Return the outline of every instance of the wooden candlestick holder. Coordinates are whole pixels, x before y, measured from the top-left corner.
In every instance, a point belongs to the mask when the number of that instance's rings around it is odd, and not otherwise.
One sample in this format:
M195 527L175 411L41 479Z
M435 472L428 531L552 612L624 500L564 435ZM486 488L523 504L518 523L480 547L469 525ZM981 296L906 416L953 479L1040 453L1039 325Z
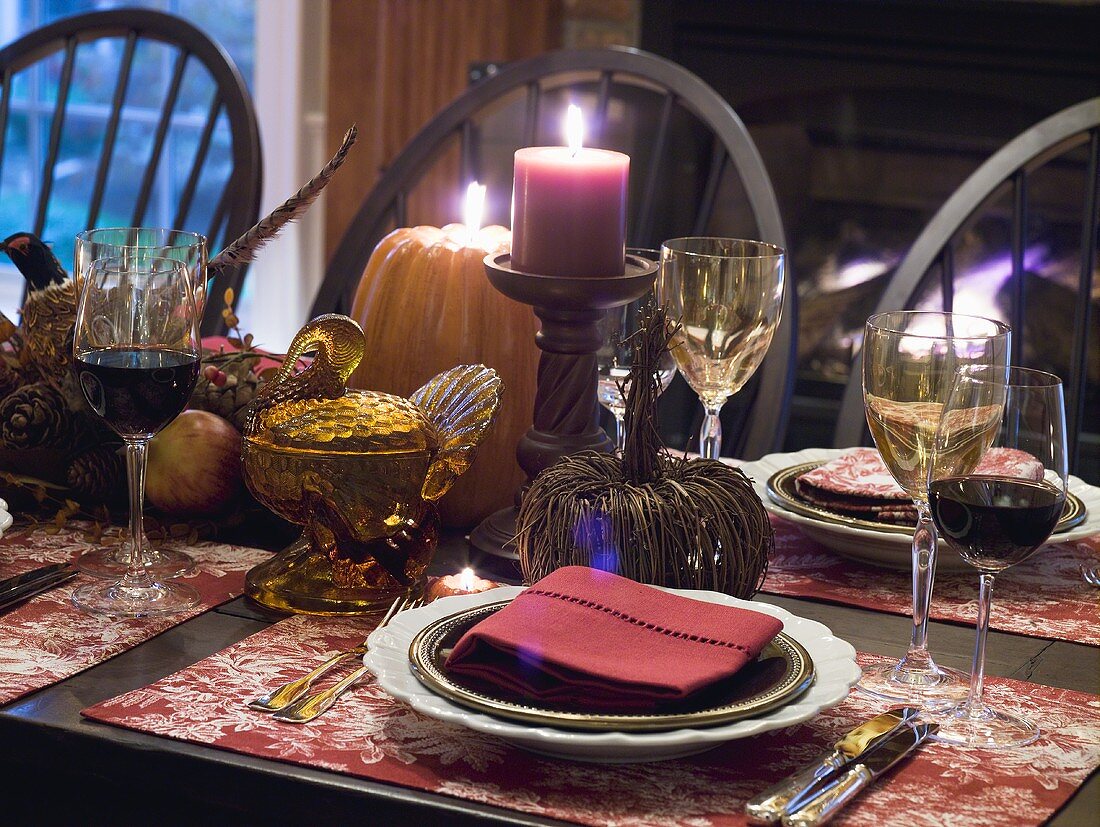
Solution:
M626 255L624 275L613 277L562 277L521 272L512 268L510 254L488 255L484 261L488 277L495 288L512 299L532 306L542 325L535 338L541 352L532 426L520 440L516 449L517 460L528 478L524 488L538 473L562 457L587 449L609 454L615 446L599 424L597 352L603 343L599 323L605 311L641 298L652 287L658 263L640 256ZM516 495L516 506L491 514L470 533L471 546L489 556L485 560L514 563L518 558L513 541L521 489Z

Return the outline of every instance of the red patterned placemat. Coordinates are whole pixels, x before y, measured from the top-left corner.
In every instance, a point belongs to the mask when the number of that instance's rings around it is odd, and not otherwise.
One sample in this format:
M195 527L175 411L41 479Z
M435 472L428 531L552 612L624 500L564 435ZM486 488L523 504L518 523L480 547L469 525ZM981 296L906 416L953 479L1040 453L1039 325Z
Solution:
M1100 560L1100 554L1083 547L1100 539L1091 538L1078 544L1049 546L1030 559L997 576L991 620L992 629L1034 637L1100 645L1100 590L1084 582L1080 567L1086 559ZM909 572L878 567L843 558L801 533L793 523L774 517L776 548L763 588L764 593L815 599L909 616L912 610L912 580ZM978 572L937 572L930 615L933 619L969 625L976 624L977 610Z
M183 580L199 590L202 602L189 612L164 618L113 620L87 615L75 608L69 600L73 590L89 580L83 574L0 615L0 703L6 703L76 674L129 649L186 620L243 593L245 571L271 556L269 551L217 543L200 543L193 545L173 544L198 560L197 571ZM56 532L17 530L0 537L0 578L19 574L46 564L71 561L93 546L79 530L64 528Z
M733 742L697 756L651 764L597 765L542 758L509 746L493 737L423 717L370 683L359 686L323 717L308 725L281 724L244 706L246 701L305 671L335 651L360 642L369 627L363 622L297 616L283 621L161 681L84 710L84 716L118 726L243 753L429 791L582 824L641 827L742 825L745 800L817 755L841 733L882 710L879 704L855 692L840 706L796 727ZM930 745L853 804L842 817L849 823L914 827L964 823L970 827L1040 824L1059 808L1100 763L1100 697L1016 681L990 679L988 690L992 701L1037 719L1049 734L1034 744L1015 751L993 752ZM863 665L885 659L860 655Z

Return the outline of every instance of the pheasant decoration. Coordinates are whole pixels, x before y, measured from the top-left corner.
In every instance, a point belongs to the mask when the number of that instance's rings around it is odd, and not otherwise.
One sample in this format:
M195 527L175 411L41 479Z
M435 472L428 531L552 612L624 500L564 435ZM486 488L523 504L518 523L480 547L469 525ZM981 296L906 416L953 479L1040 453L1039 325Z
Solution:
M21 354L24 365L38 371L45 378L59 384L69 375L72 358L72 333L75 319L78 294L76 282L69 277L49 247L36 236L28 232L20 232L7 237L0 246L27 281L28 291L22 310L22 330L25 346Z

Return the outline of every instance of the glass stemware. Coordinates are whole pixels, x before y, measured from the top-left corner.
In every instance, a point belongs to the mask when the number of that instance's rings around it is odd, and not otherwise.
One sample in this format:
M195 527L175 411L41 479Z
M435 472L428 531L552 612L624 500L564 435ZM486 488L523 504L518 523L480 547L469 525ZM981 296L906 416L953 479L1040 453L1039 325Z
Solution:
M656 299L652 291L642 298L623 306L606 311L600 323L603 343L597 353L598 383L598 402L613 415L616 452L621 453L625 443L625 427L626 397L629 392L634 347L631 338L637 331L647 305ZM660 362L660 386L663 393L676 375L676 364L671 353L665 353Z
M145 564L143 514L146 451L149 440L183 410L197 379L199 366L198 314L190 275L182 262L170 259L114 257L88 262L83 274L74 335L74 366L79 386L90 407L122 438L126 445L130 510L129 565L118 582L99 580L77 590L71 599L83 611L115 617L135 617L176 613L198 604L199 593L188 585L156 580Z
M74 273L83 275L91 264L99 259L114 258L124 262L140 263L157 257L180 261L190 276L198 312L201 319L205 290L207 245L205 236L188 231L149 227L124 227L120 228L96 228L83 231L76 236L74 258ZM117 580L127 571L129 559L128 543L117 547L103 547L90 550L78 558L77 565L86 574ZM190 556L177 550L156 548L144 537L142 541L147 565L155 577L168 578L185 574L193 568L194 562Z
M913 598L913 631L908 651L899 663L866 669L858 686L865 691L888 700L928 707L953 703L963 694L965 675L937 666L927 648L927 622L936 566L936 535L928 505L928 471L936 429L956 371L967 366L983 367L1002 374L1007 370L1010 334L1007 324L979 317L940 312L896 311L873 315L866 323L863 346L863 390L869 429L882 458L893 477L914 502L918 515L912 546Z
M706 412L700 434L700 454L705 458L717 459L721 449L720 411L728 398L740 390L761 364L780 321L785 283L785 250L774 245L750 240L704 237L668 239L662 246L657 292L659 301L666 306L670 318L681 323L672 343L672 352L681 374L700 398Z
M1029 558L1046 542L1062 514L1066 496L1068 468L1064 403L1061 380L1049 373L1012 367L1007 374L987 369L964 369L957 374L936 432L929 473L929 497L932 515L940 537L980 572L977 635L967 700L935 720L941 725L936 739L969 747L1002 748L1021 746L1039 738L1039 727L1031 721L991 708L983 700L985 651L995 574ZM1002 449L996 457L986 451L991 448Z

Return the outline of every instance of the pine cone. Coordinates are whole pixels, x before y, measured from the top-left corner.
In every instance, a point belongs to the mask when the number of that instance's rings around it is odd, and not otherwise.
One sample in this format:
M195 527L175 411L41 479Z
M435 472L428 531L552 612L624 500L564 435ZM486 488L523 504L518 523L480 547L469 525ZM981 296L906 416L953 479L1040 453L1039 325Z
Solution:
M0 402L0 442L10 448L25 449L55 445L65 440L70 434L72 419L64 398L52 387L44 383L34 383L17 389Z
M124 490L125 476L125 463L116 445L98 445L75 457L67 471L66 480L69 487L79 494L98 502L112 498Z

